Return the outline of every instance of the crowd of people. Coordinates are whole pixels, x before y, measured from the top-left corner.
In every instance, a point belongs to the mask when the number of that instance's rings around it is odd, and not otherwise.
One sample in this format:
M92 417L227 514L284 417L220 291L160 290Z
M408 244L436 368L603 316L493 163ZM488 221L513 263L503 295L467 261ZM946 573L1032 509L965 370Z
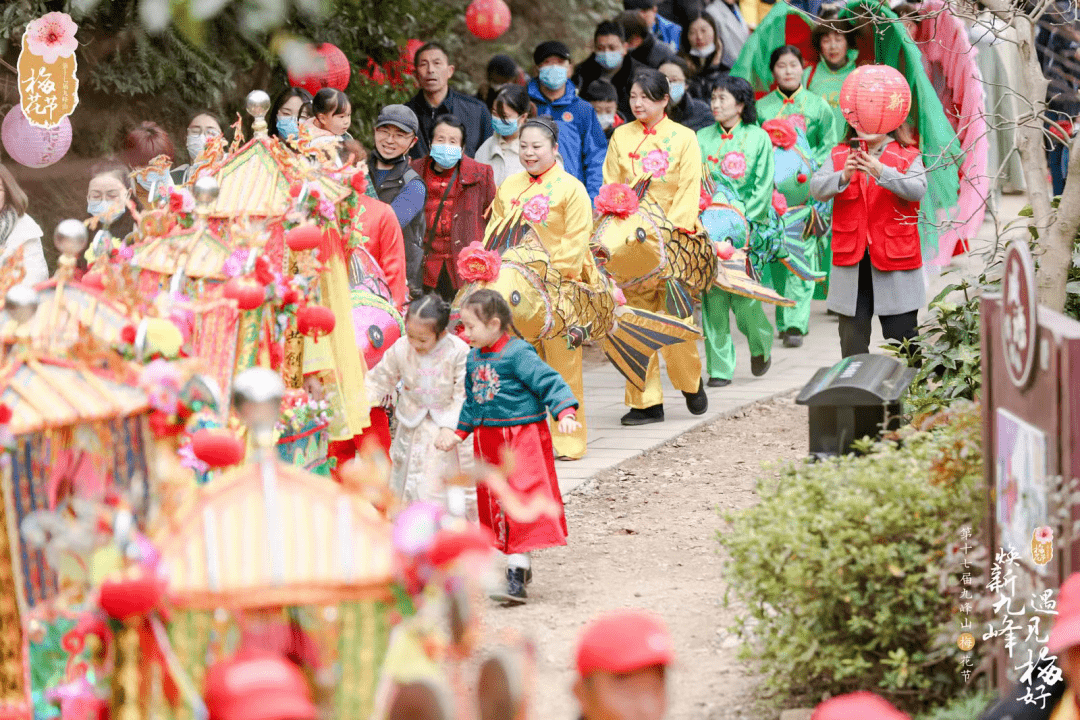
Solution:
M840 346L845 356L869 352L871 317L878 313L887 340L911 338L925 296L917 217L926 182L918 150L902 135L860 135L837 113L839 84L855 66L850 27L824 17L813 36L822 59L810 68L794 45L777 47L770 58L776 89L758 100L749 82L727 72L756 21L743 5L717 0L696 9L683 2L665 16L653 0L624 0L625 12L596 26L591 53L575 66L572 50L559 40L542 41L534 49L531 75L505 55L492 58L481 90L474 97L451 88L455 59L439 42L426 42L413 56L418 90L406 103L382 107L368 148L349 135L353 117L349 97L340 90L288 88L276 94L266 119L269 135L293 144L303 129L309 147L326 147L341 167L362 167L370 180L360 221L368 250L384 272L395 302L405 313L405 336L370 373L371 420L389 434L381 407L397 386L398 431L392 448L396 492L407 501L435 497L440 477L453 474L464 459L456 444L471 434L475 456L496 463L507 446L518 458L510 481L517 492L545 497L562 508L554 460L578 460L586 451L582 350L561 340L531 345L513 336L511 308L501 295L484 290L458 301L469 350L450 330L450 304L465 284L456 261L463 250L515 218L526 220L550 256L550 266L568 280L603 284L603 269L590 251L594 201L604 185L632 184L649 175L648 195L680 234L702 235L701 206L713 186L730 188L750 227L749 237L734 241L750 251L766 238L785 233L804 245L808 259L828 275L828 307L840 317ZM223 136L222 122L210 111L199 110L185 127L187 165L162 127L145 121L126 135L115 158L92 168L86 209L96 232L91 257L105 236L121 241L133 231L132 203L145 206L163 186L187 182L203 149ZM701 297L706 367L694 342L684 342L663 350L669 376L693 415L707 412L707 390L732 384L736 360L729 315L749 341L753 376L770 369L775 330L761 302L711 286ZM479 488L476 511L481 522L494 530L508 561L506 602L524 602L531 575L528 552L567 542L565 519L518 524L508 520L495 499ZM29 280L45 279L39 229L26 213L28 203L8 171L0 169L0 234L7 254L24 245ZM784 347L798 348L809 329L810 303L821 284L797 275L779 262L755 269L795 306L776 309L775 321ZM627 383L625 425L642 425L665 420L658 358L651 359L642 389ZM778 123L806 159L808 171L784 186L778 182L771 123ZM627 303L645 311L663 311L670 290L651 284L624 288ZM804 207L810 195L833 208L831 253L828 227L789 215L785 205ZM440 453L437 473L429 462L432 451Z

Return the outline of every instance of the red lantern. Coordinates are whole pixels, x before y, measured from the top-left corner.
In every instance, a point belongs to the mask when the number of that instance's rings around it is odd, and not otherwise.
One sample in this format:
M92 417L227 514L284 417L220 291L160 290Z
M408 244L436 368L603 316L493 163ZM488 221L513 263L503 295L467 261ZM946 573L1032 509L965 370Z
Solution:
M303 88L314 95L321 89L330 87L343 91L348 86L351 76L351 67L348 59L342 50L331 44L325 43L315 49L315 53L320 56L320 62L324 65L324 69L311 74L301 75L287 74L291 86Z
M262 305L265 299L265 288L251 277L237 277L229 281L223 288L223 296L236 301L240 310L252 310Z
M296 227L289 231L286 236L286 243L291 251L298 252L311 250L317 247L322 239L322 231L315 225L308 224Z
M206 464L211 468L222 468L238 464L243 459L245 450L243 442L232 432L224 429L208 429L197 430L192 436L191 443L192 451L195 457Z
M31 168L43 168L55 163L65 156L72 142L72 129L70 121L67 116L63 117L59 124L51 128L41 128L31 125L20 105L16 104L4 117L0 131L4 148L13 160Z
M895 130L906 120L911 107L911 90L903 75L892 67L881 65L867 65L856 69L844 80L840 91L839 102L841 110L848 123L858 131L870 135L886 134Z
M119 620L146 614L157 607L165 592L165 584L163 580L152 575L142 574L137 576L105 581L99 591L98 605L109 617Z
M511 17L509 8L504 0L472 0L466 11L466 26L473 35L482 40L493 40L499 37L510 27Z
M300 334L315 338L328 334L333 331L336 323L335 315L329 308L318 305L308 305L297 310L297 329Z

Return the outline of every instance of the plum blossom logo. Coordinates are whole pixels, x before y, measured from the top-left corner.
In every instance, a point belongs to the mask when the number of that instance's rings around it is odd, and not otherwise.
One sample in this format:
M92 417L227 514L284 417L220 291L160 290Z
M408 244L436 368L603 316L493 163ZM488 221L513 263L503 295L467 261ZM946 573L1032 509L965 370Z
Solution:
M722 159L720 163L720 169L723 174L733 179L738 180L745 176L747 167L745 157L742 152L733 151L727 153Z
M472 376L472 389L474 401L481 404L493 401L500 391L501 385L501 380L499 375L489 363L483 363L474 369Z
M537 223L541 223L545 222L550 212L550 198L546 195L536 195L528 200L523 206L522 211L524 218L530 222Z
M656 177L663 177L667 172L670 166L668 153L660 149L655 149L648 152L642 160L643 169Z
M41 57L47 64L55 63L61 57L68 58L74 53L78 45L75 35L78 28L69 15L62 12L50 12L40 18L29 23L26 30L26 39L28 48L30 52Z
M1031 546L1032 550L1032 559L1035 564L1040 565L1045 565L1049 563L1053 556L1053 539L1054 541L1053 529L1049 526L1042 526L1035 529L1033 533Z

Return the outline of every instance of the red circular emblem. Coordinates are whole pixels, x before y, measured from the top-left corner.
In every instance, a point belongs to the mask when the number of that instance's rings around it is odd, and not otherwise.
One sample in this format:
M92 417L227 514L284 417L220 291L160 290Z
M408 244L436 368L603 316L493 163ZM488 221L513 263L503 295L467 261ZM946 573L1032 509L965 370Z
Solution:
M561 119L565 122L572 122L574 118L572 113L569 111L565 111Z
M1001 342L1006 366L1010 379L1016 387L1023 388L1029 383L1035 363L1037 335L1037 304L1035 292L1033 261L1026 243L1013 240L1007 248L1004 264L1003 281L1003 303L1001 325Z

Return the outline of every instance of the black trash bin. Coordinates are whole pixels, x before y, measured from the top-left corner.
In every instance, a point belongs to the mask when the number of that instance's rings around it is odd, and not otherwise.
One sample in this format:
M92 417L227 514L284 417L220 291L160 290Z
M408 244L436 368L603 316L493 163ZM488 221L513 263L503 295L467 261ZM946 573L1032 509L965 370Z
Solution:
M895 358L873 354L861 354L846 358L831 367L818 370L796 398L796 403L809 407L809 451L812 456L824 457L851 452L853 442L864 437L879 438L884 431L898 428L901 408L900 400L914 378L915 370Z

